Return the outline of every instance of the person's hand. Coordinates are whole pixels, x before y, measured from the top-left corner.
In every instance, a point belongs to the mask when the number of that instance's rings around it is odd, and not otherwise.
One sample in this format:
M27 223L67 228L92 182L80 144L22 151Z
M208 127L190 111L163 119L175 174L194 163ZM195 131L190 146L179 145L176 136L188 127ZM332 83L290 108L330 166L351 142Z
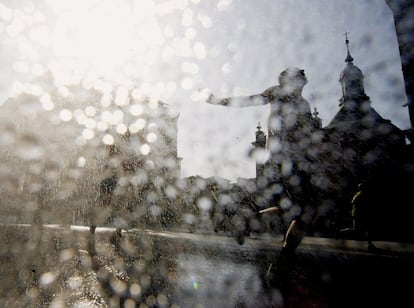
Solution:
M215 105L219 105L226 106L230 104L230 98L223 98L221 99L216 97L212 94L210 94L206 101L207 103Z

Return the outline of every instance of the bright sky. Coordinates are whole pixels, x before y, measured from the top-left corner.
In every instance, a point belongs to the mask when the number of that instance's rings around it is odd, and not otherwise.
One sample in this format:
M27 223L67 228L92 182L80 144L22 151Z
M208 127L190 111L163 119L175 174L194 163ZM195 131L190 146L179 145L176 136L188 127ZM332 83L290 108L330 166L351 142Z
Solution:
M161 99L180 112L179 124L178 149L182 162L182 176L199 175L206 177L214 175L234 180L240 177L255 177L254 160L247 155L255 136L256 127L259 121L265 130L269 108L259 107L240 109L208 105L204 101L210 91L219 97L256 94L278 83L278 74L289 65L304 68L309 81L303 94L313 108L317 107L325 126L337 112L340 95L339 75L345 64L346 52L343 33L349 32L350 48L355 63L364 72L366 93L371 97L372 105L381 115L403 129L409 127L408 109L401 107L406 101L398 49L392 14L384 0L349 1L315 0L276 1L252 0L139 0L41 0L2 0L0 4L0 49L2 69L0 76L0 98L2 102L10 95L14 95L49 69L59 85L79 83L105 88L101 81L123 86L132 93Z

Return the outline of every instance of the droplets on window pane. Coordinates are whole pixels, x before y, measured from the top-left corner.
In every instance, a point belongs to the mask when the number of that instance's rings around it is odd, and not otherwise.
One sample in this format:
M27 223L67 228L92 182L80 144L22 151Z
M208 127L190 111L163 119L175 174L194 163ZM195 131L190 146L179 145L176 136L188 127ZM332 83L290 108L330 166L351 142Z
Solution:
M362 165L377 163L389 137L396 131L395 140L410 131L407 103L396 31L411 25L395 28L392 9L385 1L350 2L302 1L233 1L169 0L163 1L29 0L0 2L0 51L2 61L0 129L0 216L2 275L8 278L0 282L0 302L22 306L125 307L250 306L302 306L300 300L323 306L336 306L336 296L341 299L340 305L352 306L354 290L361 281L385 296L367 296L374 307L390 293L393 301L408 295L397 274L411 268L405 263L386 268L409 255L409 245L377 241L391 251L370 251L363 240L335 240L336 230L353 225L350 200L359 179L372 173ZM374 131L365 128L374 118L355 116L342 136L326 135L343 126L334 121L328 124L338 111L348 110L346 85L338 84L338 74L350 65L361 67L368 99L359 109L366 114L375 108L375 119L381 119ZM323 129L303 135L289 94L280 89L279 73L289 66L304 68L307 79L302 95L313 111L307 118ZM388 218L405 204L402 197L412 181L411 175L400 182L391 179L398 170L413 170L411 159L398 166L397 159L381 166L392 169L388 175L375 177L375 193L381 195L398 190L392 197L376 198L375 207L382 205ZM281 259L282 239L292 220L300 223L295 235L304 242L287 259ZM389 221L381 225L397 232L412 222L403 210L399 210L394 229ZM365 140L382 145L377 149L354 148ZM236 108L244 96L254 107ZM394 150L407 160L410 150L405 147ZM370 279L380 266L383 279ZM262 105L280 98L281 104ZM404 136L404 146L410 144L409 134ZM355 60L343 62L348 52ZM411 15L409 8L398 18ZM231 108L205 102L221 102ZM283 111L285 116L268 118ZM383 281L395 281L392 287ZM290 126L291 134L283 134Z
M65 122L67 122L71 120L72 118L72 113L71 111L67 109L64 109L59 112L60 119Z
M102 140L104 144L109 145L115 144L114 143L114 139L112 135L106 134L103 138Z

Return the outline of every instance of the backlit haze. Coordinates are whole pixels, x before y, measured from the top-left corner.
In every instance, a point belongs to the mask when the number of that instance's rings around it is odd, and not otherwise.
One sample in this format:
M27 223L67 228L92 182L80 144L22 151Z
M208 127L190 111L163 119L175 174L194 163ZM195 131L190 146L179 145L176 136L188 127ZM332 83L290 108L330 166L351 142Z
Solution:
M309 79L303 93L313 109L317 108L324 127L338 111L338 101L341 95L338 79L346 58L345 32L349 32L350 50L355 63L365 75L365 89L372 102L372 106L384 117L402 129L409 128L408 109L403 106L406 102L397 41L391 11L383 0L358 1L306 0L287 1L197 0L132 1L122 0L39 0L0 1L0 51L1 55L0 102L24 92L39 92L39 81L50 75L63 94L67 86L79 84L86 89L97 89L104 94L113 90L125 96L144 97L162 101L179 112L178 154L182 159L182 178L192 175L219 176L235 181L239 177L255 177L254 159L248 156L258 123L266 130L267 125L268 107L230 108L209 105L204 101L210 93L223 97L256 94L278 83L278 74L288 66L301 67Z

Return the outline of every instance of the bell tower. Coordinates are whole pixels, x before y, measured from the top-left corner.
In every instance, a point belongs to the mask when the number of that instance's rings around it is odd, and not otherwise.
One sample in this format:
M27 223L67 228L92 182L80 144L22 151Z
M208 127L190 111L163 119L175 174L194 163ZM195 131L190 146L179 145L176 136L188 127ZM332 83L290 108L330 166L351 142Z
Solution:
M255 133L256 138L254 142L252 142L252 144L255 148L253 150L258 152L265 151L266 143L266 138L267 140L265 133L261 130L261 126L259 122L258 124L256 134ZM257 178L263 175L264 167L264 162L260 161L261 160L256 160L256 178Z
M350 53L349 48L349 42L347 32L345 35L345 42L347 50L347 55L345 60L346 66L342 72L341 72L339 81L341 85L342 91L342 97L340 100L340 105L343 105L350 101L360 103L369 99L369 98L365 93L363 82L364 77L361 70L353 64L353 58Z

